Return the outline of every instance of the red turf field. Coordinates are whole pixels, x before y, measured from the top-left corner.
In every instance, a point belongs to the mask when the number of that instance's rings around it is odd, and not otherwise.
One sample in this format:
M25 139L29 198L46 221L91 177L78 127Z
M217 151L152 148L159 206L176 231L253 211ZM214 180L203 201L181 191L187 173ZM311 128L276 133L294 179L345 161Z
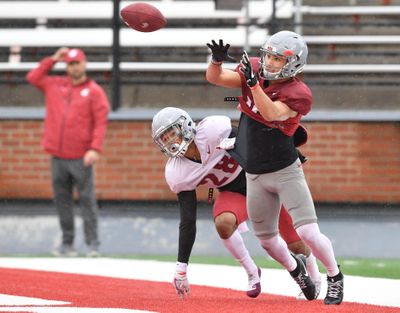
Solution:
M257 299L249 299L243 292L229 289L199 286L191 285L191 297L186 300L180 300L169 283L153 282L137 280L73 274L28 270L0 268L0 293L4 294L69 302L70 304L59 306L42 307L22 306L18 303L5 306L0 304L0 312L30 312L43 313L52 312L56 313L77 312L105 312L112 313L113 309L130 309L114 312L141 312L135 310L143 310L148 312L179 313L185 312L196 313L221 313L250 312L254 313L277 312L283 313L288 312L316 313L335 312L364 313L368 312L379 313L400 313L400 308L383 307L351 303L344 303L339 306L325 306L321 300L309 302L297 300L293 297L288 297L265 294L261 294ZM100 308L100 310L93 310L89 308Z

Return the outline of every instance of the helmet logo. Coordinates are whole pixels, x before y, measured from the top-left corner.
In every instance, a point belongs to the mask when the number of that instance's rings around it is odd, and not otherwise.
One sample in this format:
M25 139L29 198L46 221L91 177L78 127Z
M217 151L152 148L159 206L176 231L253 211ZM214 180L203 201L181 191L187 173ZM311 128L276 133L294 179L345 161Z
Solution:
M272 46L268 46L266 50L269 52L276 52L276 48Z
M294 52L293 51L288 49L289 50L286 50L283 52L283 56L288 57L289 56L293 56L294 54Z

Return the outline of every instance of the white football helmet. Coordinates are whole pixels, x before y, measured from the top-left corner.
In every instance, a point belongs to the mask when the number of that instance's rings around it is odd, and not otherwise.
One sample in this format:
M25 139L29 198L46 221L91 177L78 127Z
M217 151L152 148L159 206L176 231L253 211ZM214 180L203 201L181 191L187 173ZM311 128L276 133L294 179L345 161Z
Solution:
M281 31L268 38L261 48L260 67L260 76L265 79L270 80L274 80L292 77L303 71L306 64L308 53L307 45L303 38L295 32L287 31ZM279 72L272 72L268 71L268 67L266 59L267 55L271 55L286 58L287 62Z
M196 133L196 125L187 112L181 109L173 107L166 107L160 111L153 117L152 126L152 136L153 140L160 150L169 157L182 157L186 152Z

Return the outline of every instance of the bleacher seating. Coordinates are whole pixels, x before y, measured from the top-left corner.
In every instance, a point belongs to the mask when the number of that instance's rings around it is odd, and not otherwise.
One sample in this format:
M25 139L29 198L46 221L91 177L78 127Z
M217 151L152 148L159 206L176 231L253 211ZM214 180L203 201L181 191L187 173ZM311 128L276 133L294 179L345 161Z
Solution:
M166 28L153 33L142 33L131 30L121 23L120 37L121 49L121 76L124 86L124 105L154 105L154 98L146 99L147 90L155 85L175 88L175 94L182 93L182 81L178 76L185 75L184 87L196 94L202 95L211 88L204 82L203 74L209 54L204 44L212 39L222 38L232 45L232 55L238 59L245 47L252 55L257 55L260 44L267 38L271 26L277 29L300 29L308 43L310 52L309 63L305 70L307 82L312 86L319 85L316 98L326 106L333 106L333 98L326 101L320 100L330 93L325 90L336 84L348 89L349 96L357 92L352 86L368 86L368 91L382 93L392 86L394 77L400 72L398 49L400 45L400 32L384 28L369 33L368 22L361 22L353 16L386 17L384 25L396 25L395 19L400 11L400 5L383 6L369 1L367 5L347 5L350 1L329 1L319 2L303 0L303 6L297 9L291 0L277 0L275 25L271 25L272 9L272 0L250 0L247 21L245 11L216 11L212 0L183 1L179 0L151 0L167 17L168 23ZM60 46L83 47L89 56L88 69L95 78L106 85L109 81L112 64L112 31L111 26L113 1L60 0L32 1L0 1L0 90L4 91L8 86L22 83L26 72L35 66L38 60L53 53ZM125 100L133 93L140 94L136 99L139 104L132 104L132 100ZM37 101L38 97L27 93L25 101ZM189 105L200 105L191 96ZM135 1L121 1L121 8L128 4ZM301 13L301 25L294 23ZM62 70L64 65L60 64L55 69ZM350 19L343 24L342 18Z
M311 6L305 5L301 7L301 13L304 15L319 15L317 16L326 15L334 16L343 15L370 15L374 16L381 15L400 15L400 6Z
M0 43L3 53L13 47L19 48L23 57L26 48L40 48L66 46L93 47L97 48L112 47L112 31L110 27L112 15L112 1L90 1L54 0L52 1L0 1L0 20L5 19L12 21L23 20L35 20L35 27L3 27ZM261 42L265 40L268 30L264 28L251 27L247 29L242 26L224 26L224 22L218 24L219 28L212 24L212 20L219 22L234 19L236 24L244 23L242 11L215 11L213 1L159 1L152 2L165 14L169 22L168 27L154 33L143 33L135 32L123 26L120 32L120 38L121 46L130 48L163 47L171 48L176 47L201 47L212 38L222 38L233 46L241 48L246 45L251 48L257 49ZM309 45L331 46L344 45L391 45L400 43L400 34L396 35L312 35L304 34ZM300 11L303 16L312 15L345 15L364 14L371 15L375 11L380 14L392 15L400 12L400 6L317 6L303 5ZM271 16L271 1L250 1L249 8L249 18L251 23L267 22ZM278 1L277 18L288 20L292 17L297 8L293 7L292 1ZM55 25L61 25L67 21L78 23L86 20L88 26L64 28L57 26L51 26L54 19L62 21ZM208 25L201 25L194 28L186 25L188 20L207 20ZM98 21L100 26L94 27L90 20ZM132 2L122 1L121 8Z
M109 0L105 1L94 1L54 0L52 1L0 1L0 18L17 19L37 19L41 18L50 19L111 19L113 11L113 1ZM210 0L204 1L194 1L176 0L170 1L157 0L148 2L155 5L163 14L168 19L215 19L219 18L226 19L243 17L243 11L215 10L214 1ZM249 17L267 19L272 13L271 0L249 1ZM292 2L279 0L278 4L277 18L289 18L292 13ZM120 8L132 3L142 1L121 1Z
M21 61L36 61L46 54L60 46L76 46L84 48L96 48L99 53L95 54L95 61L109 61L111 57L112 33L111 27L113 7L113 1L90 1L55 0L51 1L0 1L0 21L3 20L0 39L0 61L4 60L9 53L10 49L17 47L20 51ZM186 53L189 48L202 47L202 61L206 61L207 51L204 44L216 36L230 42L233 46L242 47L246 42L247 30L249 35L248 39L249 45L258 46L260 41L264 40L268 32L266 28L251 27L247 29L239 25L245 22L244 11L215 11L213 0L201 1L164 1L160 0L151 2L161 10L168 20L168 24L166 28L154 33L142 33L131 30L121 23L120 39L123 55L142 55L148 59L153 53L145 48L164 47L151 61L168 61L161 57L166 54L175 62L176 47L183 47ZM260 1L251 1L249 5L248 16L250 23L264 23L269 20L272 13L272 0L262 0ZM278 1L279 9L275 12L278 18L290 19L292 12L292 1ZM121 8L135 1L121 1ZM185 59L185 52L178 56L185 61L194 61ZM190 57L197 54L190 50Z

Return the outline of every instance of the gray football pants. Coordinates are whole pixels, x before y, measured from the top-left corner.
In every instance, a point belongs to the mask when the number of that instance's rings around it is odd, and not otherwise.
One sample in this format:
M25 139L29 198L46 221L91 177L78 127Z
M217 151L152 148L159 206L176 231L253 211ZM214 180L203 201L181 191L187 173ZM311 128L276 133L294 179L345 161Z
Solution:
M317 222L317 218L314 205L311 194L306 181L300 160L298 158L294 163L283 169L272 173L268 173L259 175L246 173L247 187L247 208L250 221L251 220L255 235L260 239L268 239L276 235L279 231L278 226L278 222L281 205L283 205L292 218L294 227L296 228L302 225Z
M60 226L62 231L62 243L66 245L72 245L74 240L75 234L73 207L74 202L73 195L74 186L78 193L80 207L82 217L84 224L84 232L86 244L96 247L99 245L98 234L98 210L95 196L93 170L93 166L85 167L83 164L83 159L69 160L52 157L51 163L52 175L52 182L54 198L54 202L58 213Z

